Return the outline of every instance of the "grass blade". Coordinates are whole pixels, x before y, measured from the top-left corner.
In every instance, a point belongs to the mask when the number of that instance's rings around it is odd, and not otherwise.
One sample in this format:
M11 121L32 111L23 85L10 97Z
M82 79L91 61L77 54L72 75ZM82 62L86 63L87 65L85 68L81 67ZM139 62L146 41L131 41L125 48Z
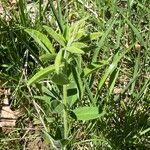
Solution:
M63 33L64 30L63 27L61 20L59 20L59 18L53 4L53 1L51 0L49 1L50 5L50 6L54 15L59 27L60 31Z
M114 19L109 27L103 35L98 44L98 48L95 50L92 61L95 62L98 55L99 51L105 43L105 40L112 29L113 26L116 21L116 19Z
M121 54L120 53L120 56L118 52L114 57L113 61L110 65L105 71L105 72L102 77L98 85L98 88L96 96L97 96L99 92L104 84L109 75L111 75L111 74L116 68L118 64L118 63L124 56L133 46L133 44L131 47Z
M143 37L142 36L136 27L125 17L125 21L126 20L128 24L131 28L136 36L140 43L145 47L145 43Z

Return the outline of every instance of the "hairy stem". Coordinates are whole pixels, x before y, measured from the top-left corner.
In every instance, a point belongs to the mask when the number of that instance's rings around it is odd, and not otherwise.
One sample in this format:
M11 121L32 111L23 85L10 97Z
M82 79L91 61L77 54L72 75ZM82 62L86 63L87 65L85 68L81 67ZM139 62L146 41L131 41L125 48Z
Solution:
M64 129L64 139L67 139L67 135L68 137L67 132L68 128L67 117L67 112L66 108L67 104L67 85L63 85L63 103L65 107L65 109L63 111L63 115ZM66 150L66 147L64 147L64 150Z

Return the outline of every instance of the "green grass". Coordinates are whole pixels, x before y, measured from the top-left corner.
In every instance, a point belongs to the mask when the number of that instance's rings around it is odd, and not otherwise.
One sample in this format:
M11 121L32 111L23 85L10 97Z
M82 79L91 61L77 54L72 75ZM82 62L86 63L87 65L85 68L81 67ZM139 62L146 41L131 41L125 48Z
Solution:
M0 3L3 7L4 11L0 18L0 84L1 88L10 88L11 92L10 101L12 110L21 109L21 116L17 119L16 126L9 130L4 131L3 127L1 128L0 139L0 149L23 149L27 148L32 149L29 145L34 145L34 142L39 140L42 146L46 145L46 149L61 149L66 150L77 149L83 149L100 150L98 149L123 150L129 149L142 150L149 149L150 145L149 136L150 127L149 112L150 86L150 48L149 44L150 38L150 4L149 0L134 0L120 1L114 0L110 1L90 0L76 0L66 1L58 0L56 3L51 0L46 3L40 0L34 1L36 9L35 14L30 14L27 8L29 4L23 0L19 0L10 10L10 4L4 0ZM2 102L3 96L0 97ZM37 16L33 19L33 15Z

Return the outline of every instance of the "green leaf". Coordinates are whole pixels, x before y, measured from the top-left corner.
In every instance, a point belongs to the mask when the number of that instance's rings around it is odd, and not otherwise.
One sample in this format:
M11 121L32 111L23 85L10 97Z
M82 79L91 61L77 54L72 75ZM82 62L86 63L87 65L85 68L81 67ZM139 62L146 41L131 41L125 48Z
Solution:
M75 82L73 80L67 87L67 104L71 107L72 107L74 103L78 100L79 96L77 86Z
M43 69L38 72L30 79L29 80L27 83L29 85L30 85L38 81L43 79L44 78L49 74L53 72L54 72L55 68L55 66L53 65L50 66Z
M46 121L49 123L53 123L55 120L55 118L51 117L45 117Z
M72 70L72 74L75 82L78 88L79 94L80 99L84 90L83 89L83 84L81 79L80 74L76 67L72 66L71 68Z
M85 23L85 19L86 20L89 18L87 17L84 18L74 23L71 27L70 29L69 27L69 38L70 36L68 43L72 43L74 41L78 40L84 35L85 31L84 32L85 28L84 30Z
M84 77L85 77L91 74L95 71L100 68L104 65L108 63L105 61L101 62L98 62L92 63L85 68L84 69Z
M103 35L100 40L98 44L98 47L95 51L93 57L93 61L96 61L96 59L98 55L99 51L105 43L105 41L108 35L112 29L113 26L116 21L116 19L113 19L112 22L108 28L104 34L103 32Z
M139 55L136 59L135 57L135 64L134 69L133 78L136 77L137 73L138 74L140 67L140 58ZM136 86L136 79L132 84L131 86L130 95L133 94Z
M122 58L123 58L126 53L134 46L132 44L131 47L125 51L121 54L119 56L119 53L118 53L114 56L113 61L108 68L107 67L104 74L103 74L101 79L98 85L98 88L96 96L98 93L100 89L101 91L101 89L109 75L111 75L111 74L116 68L118 64L121 59Z
M100 90L108 77L114 70L117 66L118 60L117 62L117 58L116 61L114 58L114 62L113 60L112 64L110 64L110 65L106 70L100 81L98 85L98 90Z
M71 31L71 35L74 37L77 35L78 31L84 27L85 25L85 21L90 17L86 17L76 22L71 26L71 30L69 31Z
M110 78L108 86L109 91L109 95L111 95L115 85L117 79L119 74L119 70L115 69L110 76Z
M66 75L62 73L58 73L60 74L54 74L54 75L51 80L57 84L60 85L64 85L69 84L69 81Z
M125 18L127 22L132 29L140 43L144 46L145 46L145 44L144 40L142 36L136 27L134 27L130 21L126 18Z
M79 30L76 35L74 39L74 41L79 41L81 37L82 38L85 34L85 29L79 29Z
M84 81L85 88L87 92L87 96L88 96L90 101L92 105L92 106L96 106L96 101L93 96L93 94L89 85L89 83L88 79L86 80L84 79L86 78L83 79Z
M140 132L140 136L141 136L149 132L150 132L150 127L146 129L145 130Z
M90 120L98 118L100 116L99 113L98 107L79 107L74 110L73 111L75 114L77 118L77 120Z
M65 48L66 50L72 53L77 54L85 54L83 53L85 52L80 49L74 46L69 46Z
M62 54L63 50L61 48L60 50L56 56L55 63L55 68L57 75L59 73L59 69L61 62L62 58Z
M69 41L70 37L70 29L68 25L66 23L64 31L64 38L67 40L65 41Z
M36 30L30 29L25 29L25 33L26 32L41 46L48 54L49 52L53 54L55 53L55 51L50 41L47 37L47 36Z
M50 27L44 25L43 28L44 26L44 28L52 38L53 38L60 44L64 47L65 45L65 40L63 36L57 33L55 32L57 31L55 31Z
M64 108L64 106L60 101L56 100L52 100L54 101L50 101L52 102L50 103L52 111L56 113L62 113L62 112Z
M56 54L53 54L47 53L42 55L38 58L43 62L46 62L52 60L50 61L54 61L54 60L56 56Z
M116 31L116 40L115 49L118 49L120 46L122 35L123 31L123 27L121 27L121 23L123 22L119 21L119 26L117 30Z
M81 42L73 42L71 46L73 46L79 48L80 49L88 47L87 46L85 43Z
M94 32L90 34L90 40L95 40L102 36L104 34L101 32Z
M42 100L49 105L51 100L51 98L52 97L48 96L44 95L46 96L34 96L35 100L36 99Z

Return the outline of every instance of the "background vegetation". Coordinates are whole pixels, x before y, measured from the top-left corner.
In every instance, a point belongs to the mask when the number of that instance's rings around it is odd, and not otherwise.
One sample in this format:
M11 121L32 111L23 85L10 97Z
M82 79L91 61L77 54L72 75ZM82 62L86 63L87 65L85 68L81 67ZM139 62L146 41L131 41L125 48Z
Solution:
M12 91L9 100L10 106L13 111L19 109L20 114L15 127L1 128L0 137L0 149L56 149L70 149L97 150L101 149L120 150L145 150L150 148L149 133L150 129L149 114L150 84L150 1L148 0L106 0L102 1L98 0L68 0L47 1L37 0L29 1L25 0L11 1L1 0L0 5L0 82L1 89L8 88ZM1 101L1 109L3 105Z

